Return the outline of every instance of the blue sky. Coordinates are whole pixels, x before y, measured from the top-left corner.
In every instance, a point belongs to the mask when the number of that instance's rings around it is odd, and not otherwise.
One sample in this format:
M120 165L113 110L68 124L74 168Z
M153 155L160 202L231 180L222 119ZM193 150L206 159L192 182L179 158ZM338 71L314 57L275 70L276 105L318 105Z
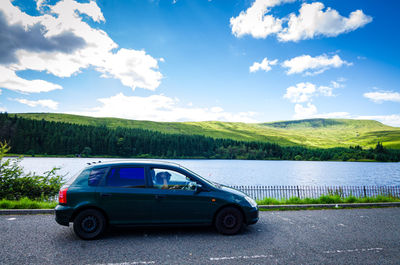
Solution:
M398 50L400 46L399 22L396 13L400 6L400 1L385 1L385 5L376 0L343 1L323 0L319 1L265 0L250 1L186 0L90 1L39 1L2 0L0 7L0 111L14 112L55 112L107 117L162 121L195 121L208 120L262 122L320 117L339 118L374 119L393 126L400 126L400 54Z

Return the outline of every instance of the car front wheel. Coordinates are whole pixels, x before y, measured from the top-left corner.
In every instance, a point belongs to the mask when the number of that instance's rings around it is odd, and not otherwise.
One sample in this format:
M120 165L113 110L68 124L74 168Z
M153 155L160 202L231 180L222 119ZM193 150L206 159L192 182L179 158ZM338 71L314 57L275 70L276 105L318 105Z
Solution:
M76 235L82 239L87 240L95 239L100 236L104 232L106 225L106 220L104 216L100 211L92 209L88 209L83 211L78 214L74 220L73 225L74 231Z
M215 221L215 226L218 231L219 232L226 235L232 235L236 234L240 231L243 226L243 215L239 209L232 207L226 207L221 210L217 215Z

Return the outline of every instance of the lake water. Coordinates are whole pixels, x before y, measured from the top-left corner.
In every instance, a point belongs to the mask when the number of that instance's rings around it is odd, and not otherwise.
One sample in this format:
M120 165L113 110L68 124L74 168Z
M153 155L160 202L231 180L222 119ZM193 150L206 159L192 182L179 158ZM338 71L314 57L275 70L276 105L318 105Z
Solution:
M266 161L244 160L191 160L168 160L182 165L210 180L227 185L339 185L400 185L400 163L344 162L294 161ZM24 158L21 164L26 172L32 171L40 174L55 167L61 167L60 172L68 178L82 169L90 162L99 160L104 161L111 161L116 159L72 158Z

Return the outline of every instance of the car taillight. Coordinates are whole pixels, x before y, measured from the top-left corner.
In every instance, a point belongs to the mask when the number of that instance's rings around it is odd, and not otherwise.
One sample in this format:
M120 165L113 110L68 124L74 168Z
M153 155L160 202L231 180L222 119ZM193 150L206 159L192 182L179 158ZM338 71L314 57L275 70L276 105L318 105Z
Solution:
M66 204L67 202L67 192L68 188L63 188L65 189L61 189L59 192L59 203L62 204Z

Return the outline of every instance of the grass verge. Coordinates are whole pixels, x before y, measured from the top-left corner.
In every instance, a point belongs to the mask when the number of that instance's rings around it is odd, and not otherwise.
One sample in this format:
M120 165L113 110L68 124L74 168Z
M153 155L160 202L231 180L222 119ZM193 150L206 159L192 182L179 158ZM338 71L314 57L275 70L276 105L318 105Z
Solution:
M282 199L266 198L262 200L257 200L258 205L285 205L308 204L322 204L345 203L369 203L392 202L400 202L400 198L379 195L379 196L360 198L353 196L342 198L337 195L327 195L317 198L307 198L301 199L297 197L293 197L289 199ZM8 200L4 199L0 200L0 209L54 209L58 202L56 201L48 202L50 201L42 201L32 200L28 198L23 198L19 200ZM270 210L289 210L286 208L276 208ZM300 210L309 209L307 208L303 208Z
M305 198L301 199L297 197L292 197L289 199L285 199L265 198L261 200L257 200L258 205L286 205L307 204L322 204L345 203L370 203L393 202L400 202L400 198L388 196L378 195L378 196L359 198L354 196L350 196L343 198L338 195L324 195L317 198Z
M4 199L0 200L0 209L54 209L55 207L58 203L57 201L50 202L46 201L40 201L32 200L28 198L23 198L19 200L8 200Z

